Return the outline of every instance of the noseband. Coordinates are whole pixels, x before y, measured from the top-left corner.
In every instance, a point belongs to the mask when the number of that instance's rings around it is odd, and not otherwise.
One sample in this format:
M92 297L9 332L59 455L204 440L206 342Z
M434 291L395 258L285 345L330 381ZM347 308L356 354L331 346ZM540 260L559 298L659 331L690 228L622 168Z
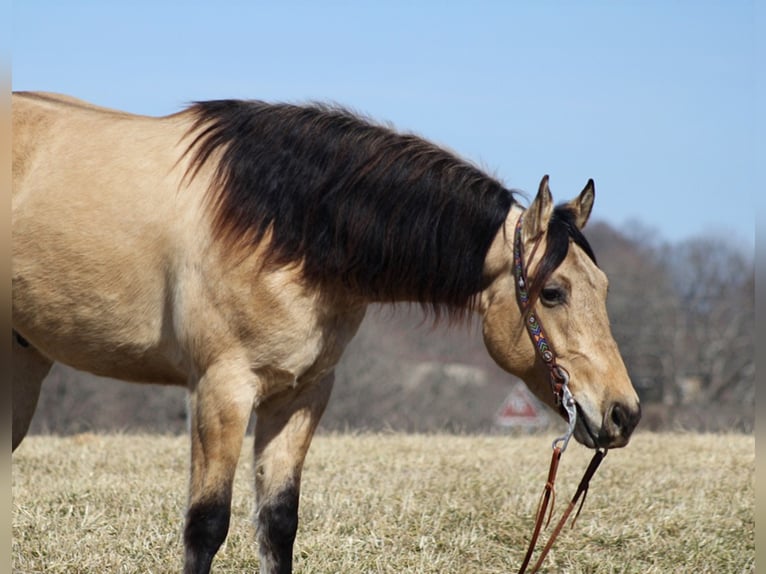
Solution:
M514 274L518 304L528 333L537 353L549 370L549 380L556 404L566 414L568 422L567 432L554 440L552 445L553 451L548 478L538 507L534 530L528 549L518 574L525 573L537 542L550 501L553 500L545 527L550 523L555 502L555 490L554 485L560 457L566 449L575 429L577 414L576 402L569 388L569 373L557 363L557 356L529 299L527 274L524 259L522 233L523 213L516 223L514 238ZM579 515L586 498L590 480L606 454L606 449L597 449L595 454L582 478L575 494L541 553L531 572L537 572L581 496L582 500L572 523L572 527ZM530 262L543 237L542 232L535 238L530 257Z

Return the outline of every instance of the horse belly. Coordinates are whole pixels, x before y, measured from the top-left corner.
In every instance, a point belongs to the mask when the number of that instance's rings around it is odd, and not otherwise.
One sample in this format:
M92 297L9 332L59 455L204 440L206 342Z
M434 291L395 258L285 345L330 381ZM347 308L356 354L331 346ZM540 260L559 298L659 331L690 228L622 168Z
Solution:
M146 293L131 290L129 284L117 289L106 290L95 287L99 282L99 275L87 274L73 278L48 267L47 273L14 272L13 293L13 327L46 356L75 368L103 376L139 382L185 384L186 377L178 360L174 359L173 344L162 321L163 312L161 302ZM94 285L83 285L91 280Z

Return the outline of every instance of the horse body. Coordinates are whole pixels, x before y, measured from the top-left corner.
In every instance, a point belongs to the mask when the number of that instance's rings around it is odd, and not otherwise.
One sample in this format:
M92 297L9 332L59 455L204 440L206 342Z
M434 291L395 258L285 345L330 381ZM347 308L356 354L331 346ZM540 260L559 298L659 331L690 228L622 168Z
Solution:
M68 97L45 94L13 95L13 326L15 332L13 382L13 448L26 434L44 376L54 360L104 376L134 381L186 385L190 392L192 455L189 507L185 531L185 572L206 572L227 533L233 476L250 414L255 409L256 515L262 573L290 572L303 460L332 389L333 369L371 302L405 300L461 312L468 307L482 313L488 350L500 365L523 378L536 394L555 409L545 371L523 329L512 276L509 239L522 210L499 185L420 139L370 127L349 115L305 108L234 103L204 104L165 118L142 117L100 108ZM583 416L575 438L590 446L623 446L638 420L638 402L605 321L606 278L582 249L569 247L571 230L563 232L566 248L544 288L562 291L565 303L544 300L547 325L572 376L572 389ZM525 235L542 246L535 263L541 268L554 242L547 226L565 213L581 228L591 211L592 188L560 212L553 210L546 179L525 223ZM418 275L413 256L395 249L400 238L404 250L429 254L432 273ZM281 176L297 166L308 171L311 189L297 193L298 180ZM309 145L307 134L338 133L326 146ZM455 176L482 201L457 196ZM448 255L473 240L475 244L455 264ZM406 203L413 195L420 203L429 220ZM394 237L394 241L376 243L370 237ZM416 187L441 190L434 197ZM256 136L241 150L243 136ZM460 277L470 271L474 276L468 283ZM353 190L370 188L365 198ZM364 146L380 153L363 155ZM395 163L380 163L388 153Z
M46 356L101 375L140 382L187 384L190 373L202 371L218 356L240 350L247 362L257 367L279 365L299 378L326 352L335 355L334 349L323 349L325 324L342 323L341 315L348 314L350 325L358 325L362 306L340 313L333 304L322 304L320 294L299 284L296 269L259 272L257 251L246 261L229 267L215 251L219 247L211 241L203 199L209 180L202 173L180 193L185 167L178 162L187 125L176 117L156 119L117 114L65 100L64 106L54 97L14 96L16 118L35 117L35 130L24 126L17 131L27 152L15 165L13 205L14 233L14 328ZM55 145L55 132L84 134L64 151ZM54 176L40 181L40 172Z

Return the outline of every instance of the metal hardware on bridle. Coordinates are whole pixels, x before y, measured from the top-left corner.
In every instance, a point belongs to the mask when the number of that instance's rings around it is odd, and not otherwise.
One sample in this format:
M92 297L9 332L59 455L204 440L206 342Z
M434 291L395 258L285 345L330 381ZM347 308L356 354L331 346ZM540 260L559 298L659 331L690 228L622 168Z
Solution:
M563 381L561 384L561 394L560 403L567 413L568 419L568 425L567 432L563 435L555 439L552 444L552 448L556 449L558 445L561 444L560 448L562 453L566 450L569 442L574 433L577 413L575 401L568 386L569 376L565 370L561 369L564 374Z
M518 303L525 320L526 328L538 354L550 371L550 384L558 406L562 408L567 415L568 425L567 432L554 440L552 444L553 452L548 477L537 510L534 530L525 557L519 570L519 574L524 574L530 561L544 522L546 527L550 524L555 503L555 482L559 461L574 433L577 416L576 402L569 388L569 374L564 368L557 364L555 351L548 341L540 321L530 304L528 292L528 282L524 263L522 231L523 213L517 221L514 240L514 273ZM608 451L597 449L570 503L556 526L531 571L537 572L581 496L580 505L572 521L573 527L585 501L590 481ZM536 240L530 255L531 260L543 236L539 236ZM546 511L548 518L545 522Z

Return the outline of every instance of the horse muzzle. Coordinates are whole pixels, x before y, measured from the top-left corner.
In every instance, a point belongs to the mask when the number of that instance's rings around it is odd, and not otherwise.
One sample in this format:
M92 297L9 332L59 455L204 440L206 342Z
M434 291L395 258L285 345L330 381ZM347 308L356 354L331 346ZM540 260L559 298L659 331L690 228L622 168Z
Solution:
M613 402L606 410L600 422L595 422L593 417L589 416L587 410L578 403L577 408L578 416L574 434L575 439L582 444L590 448L599 448L612 449L626 446L641 417L641 411L640 402L630 405L620 402Z

